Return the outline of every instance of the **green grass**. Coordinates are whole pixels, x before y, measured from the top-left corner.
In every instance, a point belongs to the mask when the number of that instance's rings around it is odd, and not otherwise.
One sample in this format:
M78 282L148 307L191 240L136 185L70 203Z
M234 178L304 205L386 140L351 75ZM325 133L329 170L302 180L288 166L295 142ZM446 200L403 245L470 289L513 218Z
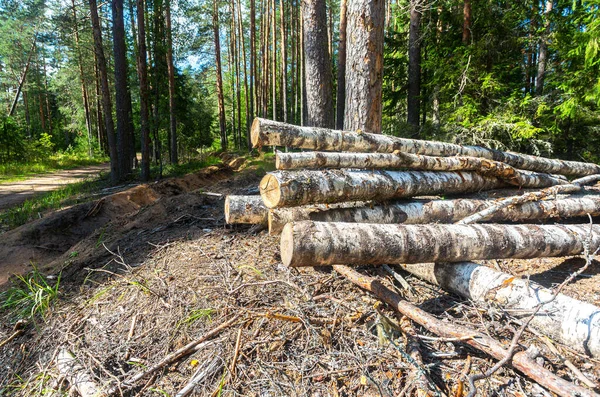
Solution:
M186 325L190 325L201 319L206 319L210 320L212 316L215 312L215 309L211 308L203 308L201 309L196 309L192 310L188 316L180 321L177 325L178 327L184 324Z
M53 172L59 170L70 169L87 166L101 164L109 160L104 157L94 158L90 159L87 155L71 154L55 154L42 161L33 163L13 162L0 164L0 183L5 183L28 179L35 175Z
M40 273L34 268L33 272L23 276L17 274L18 282L6 291L0 294L1 309L10 313L14 321L21 319L32 319L36 316L44 317L54 301L58 298L60 281L60 274L55 283L49 282L44 275Z
M85 201L86 194L97 191L105 187L110 186L108 180L102 178L98 179L91 179L67 185L64 187L27 200L18 207L11 208L0 214L0 224L11 229L22 225L39 216L42 212L53 209L58 209L70 205Z
M221 159L216 156L210 155L200 159L193 159L187 162L174 165L166 163L163 164L163 168L162 177L165 178L182 176L199 170L207 167L221 163ZM151 167L151 174L154 179L159 176L159 166L153 164Z

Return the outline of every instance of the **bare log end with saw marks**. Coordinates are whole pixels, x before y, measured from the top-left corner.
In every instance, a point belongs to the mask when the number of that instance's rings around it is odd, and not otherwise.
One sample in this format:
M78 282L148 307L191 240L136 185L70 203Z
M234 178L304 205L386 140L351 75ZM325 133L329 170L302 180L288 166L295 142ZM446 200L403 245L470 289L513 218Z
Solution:
M226 223L231 224L261 224L266 225L267 223L268 210L265 206L260 196L252 196L230 195L225 198L224 210Z

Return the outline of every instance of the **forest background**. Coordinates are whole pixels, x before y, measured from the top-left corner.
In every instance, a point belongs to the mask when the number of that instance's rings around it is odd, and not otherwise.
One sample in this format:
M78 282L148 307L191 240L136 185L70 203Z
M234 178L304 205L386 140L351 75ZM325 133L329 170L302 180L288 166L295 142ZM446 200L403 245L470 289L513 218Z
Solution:
M190 161L211 150L249 151L249 129L255 116L301 125L315 124L308 110L313 89L310 67L307 80L306 59L315 36L323 38L316 43L326 49L321 78L332 100L324 107L331 127L357 129L344 123L348 92L356 64L362 60L351 52L353 32L346 32L346 21L353 7L364 3L382 10L383 35L374 48L383 45L383 69L372 76L382 82L381 94L374 100L382 109L379 124L371 132L472 144L576 160L600 162L600 2L596 0L518 1L465 0L461 1L421 0L303 0L253 0L85 0L0 0L0 164L36 164L61 156L83 160L111 158L111 179L115 183L136 174L146 181L151 177L150 166ZM141 153L142 161L138 165L136 153Z

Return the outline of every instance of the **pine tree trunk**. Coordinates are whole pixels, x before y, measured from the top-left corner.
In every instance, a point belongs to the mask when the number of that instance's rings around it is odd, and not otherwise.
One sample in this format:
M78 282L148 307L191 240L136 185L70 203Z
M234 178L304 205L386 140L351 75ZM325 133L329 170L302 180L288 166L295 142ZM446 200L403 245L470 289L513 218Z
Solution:
M369 265L439 262L454 262L474 260L515 258L520 259L577 255L582 253L586 242L589 242L590 251L595 252L600 246L600 226L580 225L505 225L501 224L463 225L406 225L343 223L333 223L306 221L288 223L284 228L281 237L281 261L287 266L319 266L341 264Z
M344 130L374 133L381 133L382 113L383 42L384 38L385 8L385 0L354 0L349 2L347 9L347 39L346 72L345 84L346 88Z
M128 73L124 23L123 14L123 0L112 0L111 5L113 21L112 27L113 33L114 68L115 84L116 113L117 121L117 131L116 142L119 162L120 178L125 177L131 173L131 152L129 127L131 123L129 110L127 103L129 98L128 91L128 83L127 79Z
M552 10L553 6L553 0L546 0L546 8L544 14L545 18L544 27L544 31L540 39L539 48L538 65L538 69L535 84L535 91L538 96L543 94L544 82L545 75L546 71L548 37L550 33L550 20L549 15Z
M114 123L112 117L112 103L109 89L109 85L106 62L102 41L102 35L96 0L89 0L90 11L90 15L92 23L94 43L94 48L100 80L100 85L102 97L102 104L104 116L104 121L108 144L110 158L111 182L115 184L121 179L119 164L119 159L117 149L117 145L114 128Z
M77 54L78 67L84 108L84 113L86 125L88 144L88 157L93 157L92 132L90 109L87 90L86 88L82 56L80 47L78 22L76 9L75 0L72 0L72 11L74 24L75 50Z
M393 199L428 195L476 192L483 190L490 190L504 185L498 178L480 176L474 173L462 172L391 171L341 170L330 170L328 171L278 171L267 174L260 182L260 193L267 208L287 207L310 204L347 202L354 201L382 201Z
M410 7L409 47L408 51L409 57L408 74L407 123L412 126L414 135L418 136L420 108L420 96L421 64L420 24L421 16L421 0L410 0Z
M168 75L169 97L169 109L170 131L170 164L178 164L177 128L176 113L176 100L175 77L175 73L173 57L173 43L172 36L171 13L170 0L166 0L165 6L166 20L167 58Z
M147 63L145 23L145 11L144 0L137 0L138 45L139 50L138 55L137 69L140 88L140 113L141 135L141 151L142 155L141 168L141 180L148 181L150 177L150 147L149 104L148 79Z
M472 262L438 264L424 263L413 265L402 265L403 269L451 292L464 297L469 300L486 306L490 305L499 306L510 313L525 313L524 318L541 304L543 305L539 312L533 317L530 326L559 343L596 358L600 357L600 318L598 314L600 309L596 306L559 294L553 299L554 292L532 281L520 279L515 277Z
M332 76L330 60L328 51L326 4L325 0L303 0L302 5L302 10L304 33L304 53L305 75L307 114L307 125L320 127L333 128L334 124L332 89Z
M346 82L345 78L346 70L346 45L347 37L346 39L347 23L347 0L341 0L340 7L339 37L338 54L337 84L336 103L336 128L341 131L344 127L345 104L346 98Z
M283 121L287 123L288 121L287 94L287 81L288 77L287 72L287 45L286 36L285 13L284 0L280 0L280 16L281 56L282 82L281 88L282 96L282 101Z
M246 146L249 153L252 149L250 136L251 116L252 109L251 108L252 95L249 91L248 82L248 73L245 42L243 30L243 24L241 10L241 0L238 0L237 6L238 24L238 37L240 38L243 64L244 86L245 109L246 117L245 129L246 135Z
M256 9L255 0L250 0L250 78L249 85L250 107L248 122L248 150L251 151L252 149L250 135L250 130L251 122L255 116L255 110L258 106L256 95L256 85L257 67L256 62L257 58L256 53Z
M35 51L37 36L37 32L33 37L32 45L24 68L19 81L15 95L8 113L8 117L11 117L14 113L23 86L29 69L32 57Z
M276 96L277 88L277 40L276 17L276 4L275 0L270 0L271 8L271 42L272 46L271 61L271 79L272 109L272 119L277 121L277 94Z
M284 146L322 151L391 153L395 152L447 157L456 155L483 158L505 163L515 168L537 172L567 175L585 175L600 174L600 165L589 163L559 160L511 152L506 152L474 146L465 146L435 141L415 140L377 134L346 132L323 128L303 127L257 118L253 122L251 133L253 147L272 146Z
M464 0L463 5L463 23L462 40L464 45L469 45L471 40L471 35L472 13L471 0Z
M227 137L225 116L225 112L222 75L221 56L218 7L218 0L213 0L213 28L215 49L217 90L218 104L218 112L220 132L220 141L222 150L227 151Z
M455 223L471 215L494 205L494 200L456 199L452 200L419 200L386 204L355 206L351 208L332 208L333 204L322 208L316 207L302 207L270 209L268 217L270 234L279 234L285 225L290 222L307 220L323 222L371 223L378 224L416 224L439 223ZM493 214L486 222L533 222L550 219L564 219L600 215L600 197L594 196L585 196L562 199L534 202L530 202L503 209Z

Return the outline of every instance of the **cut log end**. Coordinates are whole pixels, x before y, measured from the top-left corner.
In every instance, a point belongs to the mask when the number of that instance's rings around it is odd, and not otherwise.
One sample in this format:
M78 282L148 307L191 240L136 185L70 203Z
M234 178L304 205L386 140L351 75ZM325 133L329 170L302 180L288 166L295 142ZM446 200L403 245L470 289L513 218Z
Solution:
M225 220L227 224L231 223L230 220L231 220L230 215L230 196L227 196L225 200L224 209Z
M261 118L255 118L252 124L250 133L251 135L251 142L253 147L256 148L262 147L262 144L260 135L261 125L260 127L261 122Z
M268 174L261 180L260 185L260 193L264 203L268 208L275 208L279 205L281 198L281 193L280 184L278 180L274 175Z
M293 261L294 255L294 238L293 236L294 232L293 227L293 223L289 223L285 225L281 234L280 245L280 251L282 262L285 266L295 266Z

